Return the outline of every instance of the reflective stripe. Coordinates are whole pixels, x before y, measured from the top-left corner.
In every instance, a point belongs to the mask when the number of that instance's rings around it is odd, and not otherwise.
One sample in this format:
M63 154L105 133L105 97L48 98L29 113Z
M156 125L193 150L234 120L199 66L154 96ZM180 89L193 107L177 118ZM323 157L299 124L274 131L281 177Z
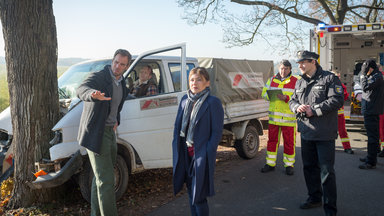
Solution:
M287 120L283 119L271 118L270 116L269 121L271 121L283 123L287 123L296 124L296 120L291 121L293 120Z
M349 138L341 138L341 142L349 142L350 141Z
M293 107L293 108L295 112L300 105L298 103L297 105Z
M338 114L344 114L344 110L338 110Z
M294 91L294 89L286 88L272 87L267 86L269 87L269 90L281 90L282 92L286 92L293 93Z
M283 91L290 92L292 92L293 94L294 90L294 89L287 88L283 88Z
M316 109L315 110L315 111L317 115L318 116L322 116L322 112L320 108Z
M288 162L284 161L285 166L293 166L294 164L294 162Z
M281 88L275 87L271 87L268 89L273 90L281 90Z
M294 163L295 159L293 154L293 157L290 157L284 156L284 160L291 161L293 161Z
M266 98L267 98L267 92L265 92L265 94L261 97Z
M266 162L267 164L274 167L276 164L276 162L274 161L268 160L267 158Z
M287 117L295 118L295 116L296 115L287 113L275 112L269 111L269 115L273 115Z
M269 155L267 151L267 157L272 159L276 159L277 157L277 153L276 155L270 154Z

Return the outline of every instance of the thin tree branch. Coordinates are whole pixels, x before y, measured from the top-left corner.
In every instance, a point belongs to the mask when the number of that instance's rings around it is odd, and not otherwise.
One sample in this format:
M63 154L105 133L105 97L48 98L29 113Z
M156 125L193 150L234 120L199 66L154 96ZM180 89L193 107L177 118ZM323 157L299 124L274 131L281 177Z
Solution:
M267 7L271 10L275 10L280 12L281 13L296 19L300 20L317 25L318 24L323 22L323 21L309 17L291 12L274 4L268 3L269 2L257 1L253 1L235 0L231 0L231 2L233 2L244 5L259 5Z
M380 10L384 10L384 7L369 6L367 5L354 5L356 6L352 6L348 7L350 11L351 10L360 8L373 9Z
M337 22L334 16L332 11L331 10L328 6L326 0L317 0L322 6L323 8L326 12L332 24L337 24Z

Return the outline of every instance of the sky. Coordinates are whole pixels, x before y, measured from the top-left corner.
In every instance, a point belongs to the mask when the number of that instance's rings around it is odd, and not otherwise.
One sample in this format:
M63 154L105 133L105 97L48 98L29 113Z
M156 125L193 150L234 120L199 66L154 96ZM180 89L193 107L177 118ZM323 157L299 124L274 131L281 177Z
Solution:
M223 32L220 25L209 23L205 25L189 25L186 20L182 19L184 9L179 7L175 0L80 0L53 0L53 8L56 22L58 45L58 58L65 58L74 57L92 59L111 57L116 49L123 48L128 50L135 56L142 52L184 42L186 43L187 57L209 57L243 59L271 60L278 61L285 57L268 51L268 46L263 43L259 43L244 47L226 48L226 44L222 42ZM0 31L0 56L4 56L4 38Z

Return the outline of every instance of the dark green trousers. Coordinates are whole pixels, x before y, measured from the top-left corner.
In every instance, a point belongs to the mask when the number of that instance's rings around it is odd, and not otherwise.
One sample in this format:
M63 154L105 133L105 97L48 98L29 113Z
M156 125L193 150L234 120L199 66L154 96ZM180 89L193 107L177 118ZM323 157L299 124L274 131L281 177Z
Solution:
M90 161L93 170L94 176L92 183L91 200L91 216L97 216L101 215L104 216L117 216L117 211L115 195L114 182L114 165L116 161L117 153L117 149L116 136L113 127L105 127L103 139L100 153L98 154L88 150L87 151Z

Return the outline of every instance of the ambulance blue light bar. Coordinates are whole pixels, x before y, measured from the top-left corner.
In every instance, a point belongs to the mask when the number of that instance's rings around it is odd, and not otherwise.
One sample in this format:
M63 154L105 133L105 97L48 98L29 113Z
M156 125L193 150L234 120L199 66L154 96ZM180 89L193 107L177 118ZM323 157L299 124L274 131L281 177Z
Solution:
M316 31L318 34L323 33L328 33L326 32L333 33L353 32L357 32L366 31L368 32L373 31L384 31L384 23L365 23L359 24L339 25L327 25L323 23L321 23L317 25Z

